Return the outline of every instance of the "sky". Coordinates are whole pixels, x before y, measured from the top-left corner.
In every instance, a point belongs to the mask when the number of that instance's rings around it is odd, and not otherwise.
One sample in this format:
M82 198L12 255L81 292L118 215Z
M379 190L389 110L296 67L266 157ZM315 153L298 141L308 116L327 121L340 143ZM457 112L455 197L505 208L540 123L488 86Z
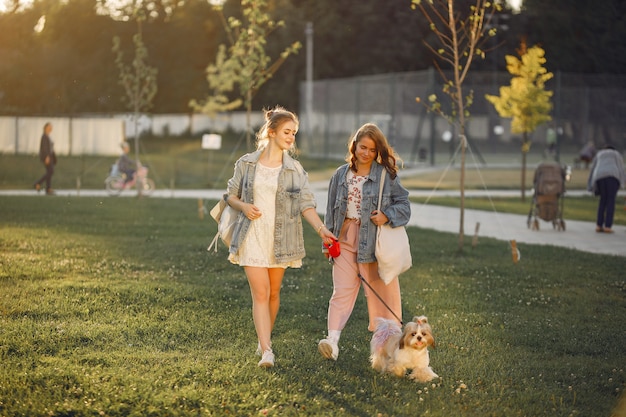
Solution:
M508 2L515 11L519 11L519 10L522 0L507 0Z
M514 10L519 10L519 7L522 1L523 0L507 0L508 2ZM10 4L11 0L0 0L0 12L3 12L7 10L7 5ZM32 2L32 0L27 0L22 3L28 4Z
M9 6L12 2L12 0L0 0L0 12L5 12ZM23 7L28 7L31 3L32 5L32 0L21 0L21 3L25 6Z
M125 4L131 0L107 0L110 8L110 12L114 10L116 6ZM11 4L13 0L0 0L0 13L5 12ZM20 0L21 5L21 9L28 8L33 2L33 0ZM66 2L69 0L56 0L62 2Z
M8 7L12 2L11 0L0 0L0 12L4 12L6 11ZM28 0L23 2L23 3L27 4L31 4L32 2L32 0Z

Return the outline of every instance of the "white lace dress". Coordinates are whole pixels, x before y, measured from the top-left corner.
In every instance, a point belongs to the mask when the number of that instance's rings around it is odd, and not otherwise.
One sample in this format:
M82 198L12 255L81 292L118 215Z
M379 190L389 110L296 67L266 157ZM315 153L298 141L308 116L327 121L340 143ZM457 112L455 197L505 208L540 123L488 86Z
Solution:
M237 253L228 255L230 262L243 266L282 268L298 268L302 266L302 260L297 260L284 263L277 263L274 255L275 201L278 184L278 177L282 167L270 168L258 163L255 174L253 194L255 206L259 208L262 214L258 219L251 221L248 231Z

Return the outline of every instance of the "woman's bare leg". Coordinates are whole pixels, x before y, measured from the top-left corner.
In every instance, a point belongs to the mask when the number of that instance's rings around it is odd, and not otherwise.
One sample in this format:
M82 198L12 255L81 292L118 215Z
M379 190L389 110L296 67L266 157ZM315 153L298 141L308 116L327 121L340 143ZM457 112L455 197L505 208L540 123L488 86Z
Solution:
M280 306L280 292L285 269L279 268L244 267L245 272L250 286L253 306L252 308L255 327L262 352L271 349L271 335Z

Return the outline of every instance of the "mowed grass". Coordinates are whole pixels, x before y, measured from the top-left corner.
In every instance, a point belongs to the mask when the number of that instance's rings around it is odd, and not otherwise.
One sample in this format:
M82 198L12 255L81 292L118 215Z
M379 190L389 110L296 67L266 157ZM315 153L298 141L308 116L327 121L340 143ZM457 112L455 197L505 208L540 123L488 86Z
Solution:
M140 143L142 162L150 167L150 177L154 179L158 189L191 189L226 188L226 182L231 175L234 162L244 151L243 136L231 133L224 135L222 150L202 150L200 138L183 137L165 138L144 138ZM468 162L465 177L466 191L477 190L495 193L490 198L484 197L466 196L465 208L527 215L532 207L534 170L542 157L533 154L527 165L525 177L526 191L524 201L521 196L505 198L495 195L497 190L520 190L521 180L521 169L516 162L520 155L514 154L490 154L493 164L482 165L474 161ZM104 189L104 180L117 157L87 156L62 156L53 179L53 187L61 189ZM460 170L457 163L433 167L425 166L418 170L400 170L403 185L410 190L458 190L460 185ZM0 154L0 189L28 189L44 171L36 156ZM564 198L563 213L564 219L595 222L598 199L592 196L572 197L566 194ZM307 171L311 182L326 183L342 161L308 158L305 153L298 156ZM566 183L566 190L585 190L589 173L587 168L573 167L570 178ZM413 202L460 207L459 197L443 197L421 198L415 197ZM626 225L626 201L621 195L616 203L614 224ZM572 160L572 155L564 154L563 161ZM445 161L446 156L439 154L438 161ZM508 163L512 164L510 168L501 168Z
M530 194L524 201L519 197L500 197L496 195L489 197L466 196L465 201L465 209L489 211L495 213L510 213L528 216L532 212L538 211L537 203ZM598 197L590 196L579 196L571 197L566 195L559 198L558 202L561 213L564 220L575 220L592 222L595 224L597 211L599 202ZM411 197L411 201L420 204L448 206L449 207L460 207L460 198L458 197ZM615 207L614 216L614 225L626 225L626 202L623 197L618 196Z
M522 168L516 164L511 164L510 168L468 165L465 172L465 189L480 190L520 190L521 197ZM460 189L460 183L461 171L458 165L450 167L442 167L408 177L402 176L402 183L406 188L428 190L434 189L443 190L451 190ZM586 190L589 171L583 168L577 168L572 171L570 179L565 182L566 189L577 190ZM535 171L538 163L528 163L524 176L526 190L532 189Z
M368 365L369 338L365 300L361 294L340 342L341 353L337 362L323 360L317 351L316 342L325 336L327 307L332 288L330 265L322 258L316 233L307 224L305 238L308 255L301 270L287 270L283 287L281 308L273 339L277 362L270 370L259 369L249 290L242 269L228 263L223 245L216 255L205 250L216 229L210 218L200 220L194 200L131 198L0 197L0 416L260 416L608 416L617 411L626 381L626 288L624 258L592 254L548 246L526 246L522 262L513 264L507 243L486 238L459 254L455 235L409 227L414 267L401 277L404 317L428 315L438 344L431 354L431 365L441 378L426 384L375 373Z
M140 140L140 161L149 167L149 175L156 183L157 188L193 189L210 188L224 188L232 173L235 160L245 152L245 137L241 134L229 132L223 134L221 150L202 150L200 137L147 137ZM79 186L84 189L104 189L104 181L108 174L111 166L117 160L117 156L64 155L59 156L53 179L53 187L60 189L74 189ZM485 155L489 163L483 164L470 158L466 164L465 183L466 189L520 189L522 176L519 164L520 155L516 153L493 154ZM37 179L43 175L44 169L36 155L17 155L0 153L0 189L29 189ZM424 165L425 170L416 174L401 173L403 185L410 189L459 189L460 176L459 161L449 164L449 155L437 154L437 168ZM337 166L344 163L343 158L327 159L311 158L303 151L298 157L309 174L311 181L328 181ZM567 186L572 189L586 189L588 169L574 168ZM525 176L527 188L531 188L534 172L538 163L542 161L541 154L530 153ZM573 159L571 154L562 154L562 162L567 163ZM131 157L134 157L135 144L131 138Z
M201 149L201 138L187 137L143 138L140 142L140 162L149 168L149 177L153 179L158 189L192 189L225 188L227 180L231 177L236 159L245 153L245 136L233 133L225 133L222 140L223 147L218 150ZM53 179L53 189L104 189L104 182L109 173L112 164L116 162L118 156L99 156L80 155L76 156L59 156ZM32 189L33 183L43 175L45 171L43 166L36 155L17 155L0 153L0 189ZM323 171L322 175L315 178L328 180L334 169L340 162L329 160L312 160L303 155L300 157L307 171ZM131 138L131 158L135 158L135 145Z
M225 133L221 150L202 150L200 138L186 137L145 138L140 141L140 160L150 168L149 175L155 182L158 189L203 189L212 188L223 189L232 172L234 162L245 150L244 136L234 133ZM479 190L486 192L501 190L521 190L521 169L518 162L519 154L491 154L486 156L491 162L485 165L468 159L465 175L465 190ZM60 156L53 180L53 189L104 189L104 181L117 157L91 156ZM460 186L460 171L458 161L448 165L447 155L438 155L437 160L444 165L435 167L423 166L418 170L400 170L402 184L410 190L458 190ZM43 167L36 156L0 154L0 189L30 189L34 181L43 175ZM524 201L521 197L503 198L495 195L489 198L467 196L465 208L482 210L528 214L531 208L534 171L542 155L530 154L525 175L526 193ZM563 218L574 220L595 221L598 199L592 196L572 197L566 194L564 201ZM305 152L297 156L307 171L311 182L326 183L343 160L308 158ZM589 173L587 168L573 166L570 178L566 183L566 190L585 190ZM458 207L460 203L459 197L435 198L413 198L414 202ZM616 204L615 225L626 225L626 201L620 196ZM573 161L572 154L562 154L562 161ZM134 153L134 141L131 148ZM508 164L510 168L502 168Z

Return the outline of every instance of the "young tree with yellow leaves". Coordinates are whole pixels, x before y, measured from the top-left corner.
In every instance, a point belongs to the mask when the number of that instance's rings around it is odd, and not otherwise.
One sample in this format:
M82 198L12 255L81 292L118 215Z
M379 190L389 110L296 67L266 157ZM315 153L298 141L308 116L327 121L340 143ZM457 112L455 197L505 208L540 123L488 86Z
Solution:
M523 42L518 52L520 58L510 55L506 55L507 69L513 76L510 86L500 86L500 96L486 95L486 99L493 104L500 117L511 118L511 132L523 134L521 150L522 154L521 196L523 202L525 198L526 158L531 146L532 140L529 135L540 125L551 120L550 113L553 107L551 102L552 92L545 89L545 83L554 76L543 66L546 62L545 52L539 45L528 48Z
M220 45L217 54L215 63L207 67L207 80L209 84L210 93L208 97L202 101L192 100L189 105L194 109L212 116L219 112L233 110L243 105L247 112L247 124L246 141L248 148L251 148L251 115L252 99L264 83L272 77L289 55L296 53L301 47L300 42L296 42L285 48L278 58L272 63L265 50L267 42L266 38L277 28L284 26L284 21L273 22L267 11L267 0L241 0L244 21L229 16L228 23L224 22L228 37L230 46ZM229 96L234 89L239 86L239 97L234 99ZM215 9L221 14L223 6L216 1Z

